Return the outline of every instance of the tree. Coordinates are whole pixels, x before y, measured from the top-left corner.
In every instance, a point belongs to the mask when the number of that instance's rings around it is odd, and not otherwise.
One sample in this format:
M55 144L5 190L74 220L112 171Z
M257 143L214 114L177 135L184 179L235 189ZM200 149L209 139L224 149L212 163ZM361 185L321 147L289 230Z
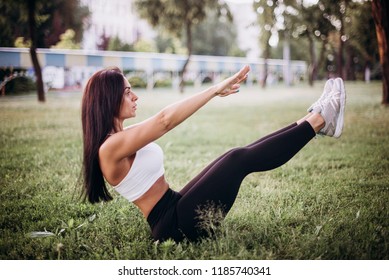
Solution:
M20 10L16 7L16 2L12 1L0 0L0 42L2 47L13 47L16 38L20 37L24 37L26 35L22 35L16 30L19 28L18 22L17 22L20 17ZM27 34L26 32L23 34Z
M84 19L89 15L89 10L84 7L79 7L79 0L55 0L51 1L37 0L31 0L27 1L21 0L8 1L4 0L0 0L0 21L5 28L0 28L0 40L3 46L8 46L12 47L15 40L19 37L29 37L31 41L30 54L36 77L38 101L43 102L45 101L41 69L38 58L35 50L40 47L49 47L56 44L60 39L60 35L64 33L68 28L74 29L76 42L80 41L82 37L82 28Z
M357 71L362 72L362 69L368 65L373 64L375 60L375 53L374 49L376 44L374 39L371 35L374 26L371 26L372 19L367 7L371 4L366 2L345 0L340 1L328 0L322 0L315 3L302 0L294 1L289 0L267 1L262 1L256 0L255 3L260 3L262 7L262 11L270 4L277 7L272 11L277 15L272 18L268 18L269 22L275 24L275 29L278 34L284 34L284 42L288 37L288 32L294 38L305 44L306 41L308 45L305 59L301 57L299 58L309 60L308 71L309 82L312 86L314 81L322 70L334 72L345 79L357 79ZM275 50L278 54L277 58L281 58L279 48ZM328 64L328 69L324 68L326 60ZM283 22L280 26L279 22Z
M316 4L307 8L303 8L299 12L304 20L306 28L312 34L310 38L312 42L321 42L321 48L319 58L317 62L316 72L323 68L325 60L327 54L329 64L327 70L346 80L353 80L357 79L357 75L375 63L376 49L376 41L372 35L372 30L374 30L374 23L372 20L370 3L363 1L356 1L344 0L340 1L328 0L321 0ZM307 36L306 31L298 35ZM310 47L311 51L318 51ZM312 77L312 82L316 77Z
M290 59L291 55L290 50L290 36L294 27L294 21L293 19L297 13L296 1L292 0L271 0L265 1L255 0L253 6L257 14L258 23L261 28L260 43L264 53L262 55L265 61L264 66L264 73L262 81L261 80L262 87L265 87L268 74L268 66L267 61L272 55L272 47L277 48L279 41L283 41L283 52L282 56L286 63L284 70L284 79L286 84L290 85Z
M36 77L37 93L38 97L38 101L43 102L45 102L45 97L43 84L41 67L36 53L37 44L36 27L35 15L36 9L36 1L34 0L30 0L27 4L28 14L28 18L30 34L31 44L30 51L31 59L33 64Z
M329 9L322 3L308 5L303 1L296 1L296 5L294 6L296 13L291 16L291 20L293 21L293 25L292 36L299 39L306 38L308 42L309 58L308 73L308 81L311 86L313 86L315 80L324 61L329 37L334 28L328 19ZM320 46L318 49L318 43Z
M332 25L332 29L327 27L327 38L330 38L334 56L336 59L336 69L337 75L345 80L351 79L353 80L356 78L354 69L355 59L357 55L357 50L355 47L355 37L360 37L363 28L358 30L354 26L359 25L359 22L364 22L361 24L365 27L368 23L368 19L364 17L357 18L352 15L358 13L358 11L363 10L363 1L343 0L339 1L335 0L321 0L318 5L323 12L323 17Z
M136 6L141 17L147 19L151 25L155 27L159 26L164 29L179 37L183 32L186 38L187 58L180 72L180 91L183 92L184 88L184 76L192 54L193 36L192 38L193 27L205 19L207 9L216 9L218 15L229 13L229 9L226 3L220 4L218 0L188 0L184 1L168 0L136 0Z
M89 14L88 8L80 5L78 0L54 0L50 1L40 0L35 0L35 16L37 40L37 48L48 48L56 44L60 40L60 36L69 29L73 29L75 33L74 37L75 43L79 43L82 39L83 35L83 28L87 21ZM0 41L3 46L12 47L17 37L29 37L29 31L27 7L27 1L19 0L10 1L8 0L0 0L0 21L1 25L0 32Z
M377 39L374 20L372 16L372 6L370 2L364 2L359 5L350 11L349 17L351 24L348 28L349 32L348 49L346 53L349 57L347 60L349 65L351 61L350 67L347 66L348 78L353 77L360 72L360 77L364 77L365 81L370 81L371 70L375 65L379 64L379 57ZM357 72L354 75L353 72Z
M267 61L270 57L271 53L271 49L270 40L273 34L278 33L277 26L277 16L275 15L275 11L280 1L265 1L267 2L261 1L256 0L253 5L254 9L257 13L257 17L258 23L261 28L261 34L259 40L261 46L263 50L262 56L264 59L264 73L261 82L262 87L265 88L268 74L268 65Z
M218 17L217 11L209 10L206 17L201 23L194 27L193 34L194 41L193 44L193 54L203 55L226 56L230 54L235 50L239 49L236 43L236 37L237 37L235 25L232 22L230 18L226 15Z
M382 104L387 105L389 104L389 52L388 48L389 40L389 5L386 0L372 0L372 13L376 26L376 30L379 52L383 75L383 93Z
M338 34L338 50L336 54L337 62L337 72L338 76L344 79L348 79L347 74L347 69L345 63L345 59L344 55L345 51L349 49L348 42L349 37L348 32L346 29L346 22L349 27L350 23L349 11L359 4L353 2L350 0L343 0L339 1L335 0L327 0L322 2L324 2L329 10L328 19L333 25L335 27Z
M186 54L186 50L182 43L177 37L173 36L169 33L159 29L155 41L156 46L159 53L164 53L179 54L183 55Z

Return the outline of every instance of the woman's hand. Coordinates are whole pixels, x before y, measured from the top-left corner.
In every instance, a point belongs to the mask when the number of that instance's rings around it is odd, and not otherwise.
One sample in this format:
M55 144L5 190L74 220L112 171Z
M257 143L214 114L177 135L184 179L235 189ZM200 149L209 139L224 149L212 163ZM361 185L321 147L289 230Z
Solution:
M250 72L250 68L247 64L238 72L232 76L215 85L216 95L223 97L232 94L239 92L240 84L241 83L245 81L247 78L249 70Z

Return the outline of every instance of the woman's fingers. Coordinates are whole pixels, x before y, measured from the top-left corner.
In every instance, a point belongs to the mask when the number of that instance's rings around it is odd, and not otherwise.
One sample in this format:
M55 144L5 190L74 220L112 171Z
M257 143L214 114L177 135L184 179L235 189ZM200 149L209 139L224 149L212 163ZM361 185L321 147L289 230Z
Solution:
M236 93L239 92L240 84L241 83L246 80L248 76L248 72L250 71L250 67L246 64L241 70L231 77L223 82L224 86L222 86L223 88L219 94L219 95L226 96L230 94Z
M247 73L245 76L238 81L238 83L241 83L245 81L248 77Z
M235 83L240 83L246 80L248 76L248 72L250 71L250 67L247 65L243 67L236 75L237 76L234 80Z
M250 71L250 67L247 65L245 66L238 72L240 77L244 77L243 78L247 76L248 72Z
M225 89L218 95L223 96L227 96L231 94L235 94L235 93L239 92L240 86L239 84L236 84L232 85L232 86Z

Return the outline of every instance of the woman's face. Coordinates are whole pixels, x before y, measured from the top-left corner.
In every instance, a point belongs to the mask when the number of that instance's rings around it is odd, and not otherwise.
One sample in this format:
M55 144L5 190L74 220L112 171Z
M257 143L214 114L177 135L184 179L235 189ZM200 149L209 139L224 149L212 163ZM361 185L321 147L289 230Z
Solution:
M133 91L132 92L131 86L127 79L124 78L124 85L125 85L122 102L120 107L119 118L125 120L123 119L131 118L136 116L136 112L137 106L136 102L138 98Z

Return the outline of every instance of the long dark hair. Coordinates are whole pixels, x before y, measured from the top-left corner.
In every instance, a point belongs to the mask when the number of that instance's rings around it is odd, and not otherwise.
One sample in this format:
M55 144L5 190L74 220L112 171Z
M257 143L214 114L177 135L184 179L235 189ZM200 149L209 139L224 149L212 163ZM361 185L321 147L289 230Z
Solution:
M99 148L106 139L108 134L115 128L114 123L114 117L118 116L123 96L124 88L124 77L120 70L116 67L101 70L95 73L89 80L84 90L81 110L83 134L83 190L84 200L88 199L89 202L93 203L112 200L112 197L107 189L105 182L99 163Z

